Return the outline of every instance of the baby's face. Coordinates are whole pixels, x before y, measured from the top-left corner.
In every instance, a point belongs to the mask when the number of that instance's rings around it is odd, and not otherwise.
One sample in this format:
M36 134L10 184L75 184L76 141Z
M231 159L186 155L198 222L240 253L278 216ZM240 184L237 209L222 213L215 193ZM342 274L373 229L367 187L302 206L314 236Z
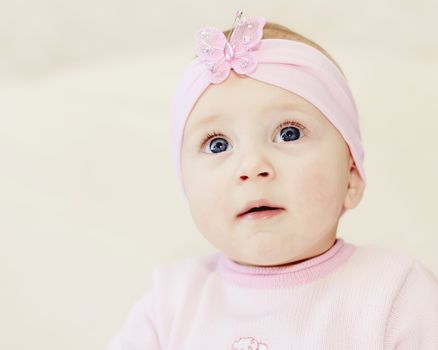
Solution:
M209 86L197 102L188 119L184 132L181 159L183 181L191 212L196 225L207 240L233 260L243 264L265 266L297 262L323 253L334 243L339 217L343 208L354 208L360 200L362 193L351 194L348 189L351 183L361 182L343 137L318 109L301 97L281 88L246 77L239 77L232 71L229 78L221 84ZM271 217L238 216L251 200L267 199L276 207L284 208ZM206 134L217 131L223 136L212 136L203 143ZM280 124L292 120L292 124Z

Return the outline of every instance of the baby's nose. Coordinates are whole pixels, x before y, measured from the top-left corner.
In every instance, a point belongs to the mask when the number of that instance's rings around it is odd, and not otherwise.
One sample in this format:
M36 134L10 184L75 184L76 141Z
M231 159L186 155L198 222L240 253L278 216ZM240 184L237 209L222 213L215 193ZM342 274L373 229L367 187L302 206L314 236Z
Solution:
M270 176L270 172L266 171L264 171L260 172L260 173L255 176L257 177L268 177ZM246 180L250 177L247 175L242 175L240 176L241 180Z
M240 163L237 170L237 177L239 182L247 181L256 180L256 181L264 179L268 180L273 178L275 174L273 166L266 154L260 153L254 151L240 159Z

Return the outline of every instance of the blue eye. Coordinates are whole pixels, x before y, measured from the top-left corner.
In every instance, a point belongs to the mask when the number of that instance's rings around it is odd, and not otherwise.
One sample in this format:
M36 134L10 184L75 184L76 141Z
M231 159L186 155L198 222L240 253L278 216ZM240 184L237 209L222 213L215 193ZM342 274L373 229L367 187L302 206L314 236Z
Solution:
M281 128L280 134L279 134L282 140L286 142L293 141L294 141L300 138L301 132L302 131L298 128L293 126L289 126L282 129Z
M227 140L225 139L223 134L219 132L214 132L206 135L206 137L202 144L205 144L207 149L206 153L220 153L224 151L225 151L229 144ZM222 137L217 137L217 136L221 136Z
M277 133L277 135L280 135L280 142L285 141L283 142L288 142L297 140L301 137L302 138L306 133L307 135L307 128L300 123L296 121L292 120L287 120L283 122L278 126L277 130L280 129L280 133ZM275 137L275 141L279 141L277 137Z
M277 128L280 132L277 132L275 139L276 142L289 142L297 140L303 137L307 133L307 129L301 123L291 120L286 120L280 124ZM214 131L207 134L201 143L201 147L204 147L204 151L207 153L211 153L215 154L224 152L229 148L230 144L226 139L224 134L220 132ZM278 140L278 134L281 137Z

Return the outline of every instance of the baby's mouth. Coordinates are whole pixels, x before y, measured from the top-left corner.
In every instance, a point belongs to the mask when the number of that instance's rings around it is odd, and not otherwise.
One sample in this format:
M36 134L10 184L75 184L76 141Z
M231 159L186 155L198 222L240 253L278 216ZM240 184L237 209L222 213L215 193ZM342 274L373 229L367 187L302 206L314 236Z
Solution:
M253 216L255 217L264 214L268 215L273 212L284 210L285 209L278 206L278 205L265 198L262 198L257 200L249 201L245 206L237 215L238 218L245 216Z
M239 215L240 216L253 212L263 211L272 210L278 210L282 208L271 207L267 206L262 206L260 207L256 207L252 208L249 210Z
M261 207L251 208L251 209L245 212L238 216L239 221L240 220L249 220L253 222L259 221L259 220L263 221L276 217L282 213L285 209L281 208L263 206Z
M265 198L261 198L259 199L247 202L245 206L237 215L238 218L248 214L255 213L252 215L256 215L257 212L264 212L267 214L271 211L276 211L280 209L285 209L280 207L275 203L271 202L269 199Z

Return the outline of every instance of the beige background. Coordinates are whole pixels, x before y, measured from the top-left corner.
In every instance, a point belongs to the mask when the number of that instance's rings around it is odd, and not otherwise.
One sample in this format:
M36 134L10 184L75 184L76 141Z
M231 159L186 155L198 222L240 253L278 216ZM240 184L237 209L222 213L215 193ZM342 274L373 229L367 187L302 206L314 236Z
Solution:
M130 307L150 286L150 270L159 263L214 251L195 228L173 171L169 149L169 101L181 71L194 55L193 33L204 24L225 28L231 26L235 11L240 7L249 15L262 15L268 20L286 25L322 45L340 64L348 78L360 112L368 185L360 207L347 213L340 223L339 236L354 244L376 244L407 252L438 275L437 177L438 77L438 2L433 0L409 1L252 1L185 2L101 0L52 1L48 0L0 0L0 349L86 350L102 349L124 320Z

